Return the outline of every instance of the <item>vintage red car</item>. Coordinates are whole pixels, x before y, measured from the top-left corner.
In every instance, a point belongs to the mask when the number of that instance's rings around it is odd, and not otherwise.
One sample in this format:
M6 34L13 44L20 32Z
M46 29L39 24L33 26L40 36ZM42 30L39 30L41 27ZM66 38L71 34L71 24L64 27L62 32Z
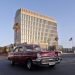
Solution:
M49 51L45 49L39 47L41 46L37 45L28 44L26 45L22 45L18 46L10 52L8 54L8 60L10 60L12 65L14 65L16 63L25 64L28 69L31 69L33 65L34 64L38 65L42 65L55 66L57 62L61 62L60 61L59 57L61 57L57 55L59 55L58 52L59 51Z

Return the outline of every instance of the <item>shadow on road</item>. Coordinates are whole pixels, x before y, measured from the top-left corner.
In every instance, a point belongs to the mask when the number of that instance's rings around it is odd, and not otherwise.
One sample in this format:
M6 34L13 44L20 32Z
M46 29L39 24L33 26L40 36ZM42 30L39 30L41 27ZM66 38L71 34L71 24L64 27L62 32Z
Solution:
M53 67L43 66L35 66L37 65L33 66L34 67L30 70L28 70L26 67L26 66L18 64L15 64L13 67L9 62L8 66L13 69L18 70L24 70L25 72L29 71L28 72L40 72L44 71L48 70L46 71L51 70L55 70L57 66L57 65Z

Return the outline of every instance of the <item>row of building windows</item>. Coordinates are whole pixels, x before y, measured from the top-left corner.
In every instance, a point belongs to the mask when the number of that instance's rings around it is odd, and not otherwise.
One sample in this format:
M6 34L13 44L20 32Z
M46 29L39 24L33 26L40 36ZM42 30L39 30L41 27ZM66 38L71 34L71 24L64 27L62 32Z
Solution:
M55 37L54 38L52 36L50 38L46 36L42 36L41 37L39 36L38 37L36 35L32 37L32 35L30 36L29 35L28 36L23 34L22 34L22 37L21 37L22 43L26 41L26 42L32 42L32 38L35 43L35 41L40 42L40 41L45 43L48 43L50 41L50 39L52 40L53 38L54 42L55 42ZM17 37L17 40L16 41L19 41L19 38ZM35 37L33 38L33 37ZM52 38L52 39L51 38Z
M56 23L53 22L46 19L43 19L41 16L41 18L34 16L29 15L22 13L18 13L20 14L16 15L15 19L15 23L20 23L21 27L20 30L21 30L19 34L17 32L15 37L17 38L15 38L16 42L20 42L21 40L21 43L27 42L28 43L36 43L34 42L41 43L46 43L53 44L51 43L56 44L55 38L57 35L57 27Z
M29 36L29 34L32 35L32 34L36 35L41 36L39 35L43 36L47 36L51 33L46 32L34 31L26 30L22 30L21 34L24 35L28 33Z
M44 43L49 43L50 44L51 43L56 44L57 42L53 40L54 41L50 40L52 41L48 40L46 39L48 38L44 38L44 40L40 40L34 38L33 40L31 39L21 39L22 44L23 42L32 43L36 43L34 42L41 43L39 42ZM42 39L42 37L40 38Z
M55 33L54 29L55 30L56 30L56 26L52 25L48 25L51 23L45 20L34 17L23 14L22 15L22 23L21 21L22 26L21 24L22 30L21 35L22 35L21 39L25 41L33 38L32 37L33 35L34 39L34 40L41 41L41 40L45 42L49 42L47 40L49 34L48 33L48 32ZM51 29L52 29L52 30L51 31ZM30 31L31 31L31 32L30 33ZM26 36L25 37L25 35L26 35ZM52 34L52 36L53 36L53 35ZM42 37L41 38L41 36L42 36ZM28 37L28 38L27 39L27 37Z
M28 30L32 30L33 28L33 31L42 31L43 33L43 31L47 32L56 33L58 31L56 29L46 28L42 27L38 26L40 27L28 25L22 25L22 29L25 30L23 29Z
M25 25L27 29L27 27L30 28L30 27L37 28L43 28L44 29L45 28L50 29L57 30L57 27L51 26L51 25L39 24L35 23L35 24L23 23L22 24L24 27Z
M50 39L52 40L53 39L55 41L55 36L50 36L49 38L48 36L38 36L38 35L30 35L28 34L28 35L24 35L23 33L21 38L20 38L25 39L25 42L27 39L33 39L33 40L35 39L35 40L42 40L46 42ZM33 39L33 38L35 38Z
M35 17L29 15L23 14L21 14L21 18L23 22L23 19L25 23L25 20L29 21L33 22L31 21L39 23L44 24L50 25L51 24L56 26L56 24L46 20Z
M30 30L32 31L26 29L22 29L22 30L21 34L25 36L26 35L27 36L31 35L29 36L36 36L36 37L40 36L38 37L43 36L47 36L48 38L48 35L54 36L56 34L55 31L52 31L52 33L48 33L48 29L46 33L46 30L44 33L44 31L32 30L34 31ZM54 33L53 34L53 32L54 32Z
M46 20L35 17L29 15L23 14L22 14L21 18L24 20L32 21L42 23L46 24L44 23L48 23L48 21L46 21Z

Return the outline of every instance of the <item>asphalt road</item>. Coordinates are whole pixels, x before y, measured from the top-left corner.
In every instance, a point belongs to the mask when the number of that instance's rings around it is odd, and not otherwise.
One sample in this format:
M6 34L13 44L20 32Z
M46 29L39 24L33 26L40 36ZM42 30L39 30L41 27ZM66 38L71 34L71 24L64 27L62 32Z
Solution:
M62 56L63 59L61 63L56 65L54 68L50 67L52 68L46 67L35 67L33 70L29 71L23 66L25 65L18 65L18 64L14 66L12 66L10 65L10 61L6 60L8 59L0 56L0 75L75 75L75 54L67 54Z

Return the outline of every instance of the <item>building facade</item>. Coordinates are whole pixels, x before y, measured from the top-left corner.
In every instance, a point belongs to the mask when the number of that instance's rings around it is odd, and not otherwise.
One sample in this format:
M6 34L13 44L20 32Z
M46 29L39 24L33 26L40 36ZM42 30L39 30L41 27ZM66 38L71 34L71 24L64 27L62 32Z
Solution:
M29 44L38 44L42 47L47 48L49 46L53 46L54 44L57 48L58 44L58 42L57 37L58 39L57 28L57 24L55 20L54 19L47 16L42 15L31 11L30 10L21 8L22 9L17 10L15 17L15 23L13 29L14 27L14 40L15 44L18 44L25 43L25 42Z

